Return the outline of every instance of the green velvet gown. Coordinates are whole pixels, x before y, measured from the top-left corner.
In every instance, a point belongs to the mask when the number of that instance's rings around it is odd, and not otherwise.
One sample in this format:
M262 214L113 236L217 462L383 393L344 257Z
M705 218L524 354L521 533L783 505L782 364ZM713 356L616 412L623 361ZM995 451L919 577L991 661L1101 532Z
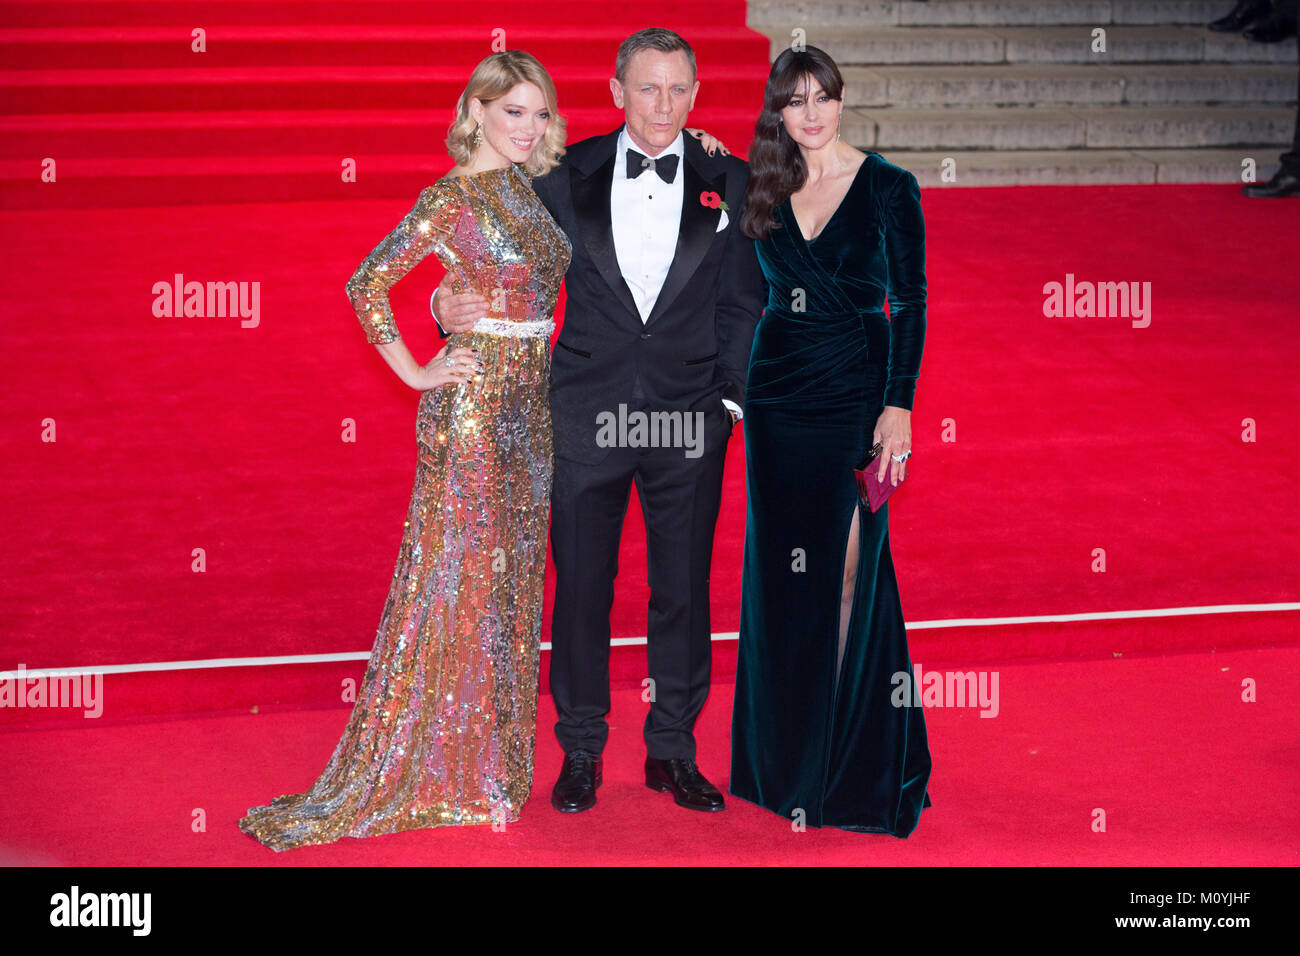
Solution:
M839 207L814 241L805 241L787 199L775 211L781 225L756 245L770 295L753 342L744 413L748 497L738 661L732 732L730 793L812 827L828 826L907 837L916 827L927 796L931 762L922 708L892 705L901 673L913 680L900 598L888 541L888 502L875 515L859 504L853 470L868 454L876 421L886 404L911 409L926 328L925 229L916 177L869 152ZM860 517L858 572L842 662L837 666L844 560L854 508ZM895 503L915 490L905 486L890 500Z

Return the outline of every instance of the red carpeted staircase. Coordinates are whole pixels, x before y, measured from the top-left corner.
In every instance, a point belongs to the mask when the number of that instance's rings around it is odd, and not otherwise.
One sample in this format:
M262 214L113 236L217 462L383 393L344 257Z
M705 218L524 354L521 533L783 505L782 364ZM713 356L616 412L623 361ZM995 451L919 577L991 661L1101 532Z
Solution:
M745 27L745 4L736 0L705 4L674 2L656 5L651 23L644 5L628 2L499 3L489 7L398 0L342 3L124 2L92 3L0 2L0 88L4 115L0 145L0 196L6 209L278 201L341 198L408 198L452 165L442 144L458 98L474 65L496 48L521 48L535 54L552 75L572 142L618 125L608 86L618 45L629 32L651 25L679 29L695 50L702 85L691 123L708 129L741 155L748 145L767 70L768 40ZM58 190L40 181L41 163L49 157L57 163ZM358 180L345 184L340 174L344 158L356 160Z

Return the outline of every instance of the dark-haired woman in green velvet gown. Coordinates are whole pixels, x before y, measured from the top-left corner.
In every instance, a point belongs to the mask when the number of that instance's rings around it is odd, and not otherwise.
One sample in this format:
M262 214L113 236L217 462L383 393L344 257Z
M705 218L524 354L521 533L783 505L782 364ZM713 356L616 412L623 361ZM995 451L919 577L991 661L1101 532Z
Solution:
M932 768L922 708L893 705L904 676L910 691L913 675L888 536L888 502L875 514L860 504L853 471L881 441L881 471L894 484L905 479L911 448L910 412L926 333L925 229L917 181L911 173L839 141L844 82L832 59L819 49L785 50L773 65L750 153L751 174L741 228L754 239L770 296L753 341L744 412L748 499L738 666L733 717L730 792L799 823L908 837L918 825Z

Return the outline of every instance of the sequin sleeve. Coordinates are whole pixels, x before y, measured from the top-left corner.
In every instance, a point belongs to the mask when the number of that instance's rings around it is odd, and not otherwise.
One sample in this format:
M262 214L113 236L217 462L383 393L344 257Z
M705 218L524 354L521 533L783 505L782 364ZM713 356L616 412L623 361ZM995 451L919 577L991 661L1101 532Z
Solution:
M401 221L364 259L346 285L346 292L369 342L373 344L392 342L400 338L387 293L394 284L414 268L429 252L438 250L445 238L452 235L464 206L464 198L450 185L440 182L422 190L414 206Z

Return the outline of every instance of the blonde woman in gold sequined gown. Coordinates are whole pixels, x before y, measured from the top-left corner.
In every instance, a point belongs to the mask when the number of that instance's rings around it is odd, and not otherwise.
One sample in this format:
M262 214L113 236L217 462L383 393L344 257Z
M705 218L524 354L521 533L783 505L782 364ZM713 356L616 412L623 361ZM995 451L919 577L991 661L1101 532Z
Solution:
M540 634L552 469L552 443L548 395L551 319L572 247L530 187L530 177L553 167L563 152L564 134L552 82L536 59L519 50L486 57L472 74L447 141L458 167L421 192L414 207L359 266L346 289L367 337L404 382L421 390L416 426L417 470L395 572L355 707L327 766L310 789L249 810L239 828L274 850L436 826L515 822L530 793L533 773ZM419 366L399 336L388 298L389 289L430 252L440 258L457 293L477 292L488 300L488 316L467 332L454 334L429 366Z

